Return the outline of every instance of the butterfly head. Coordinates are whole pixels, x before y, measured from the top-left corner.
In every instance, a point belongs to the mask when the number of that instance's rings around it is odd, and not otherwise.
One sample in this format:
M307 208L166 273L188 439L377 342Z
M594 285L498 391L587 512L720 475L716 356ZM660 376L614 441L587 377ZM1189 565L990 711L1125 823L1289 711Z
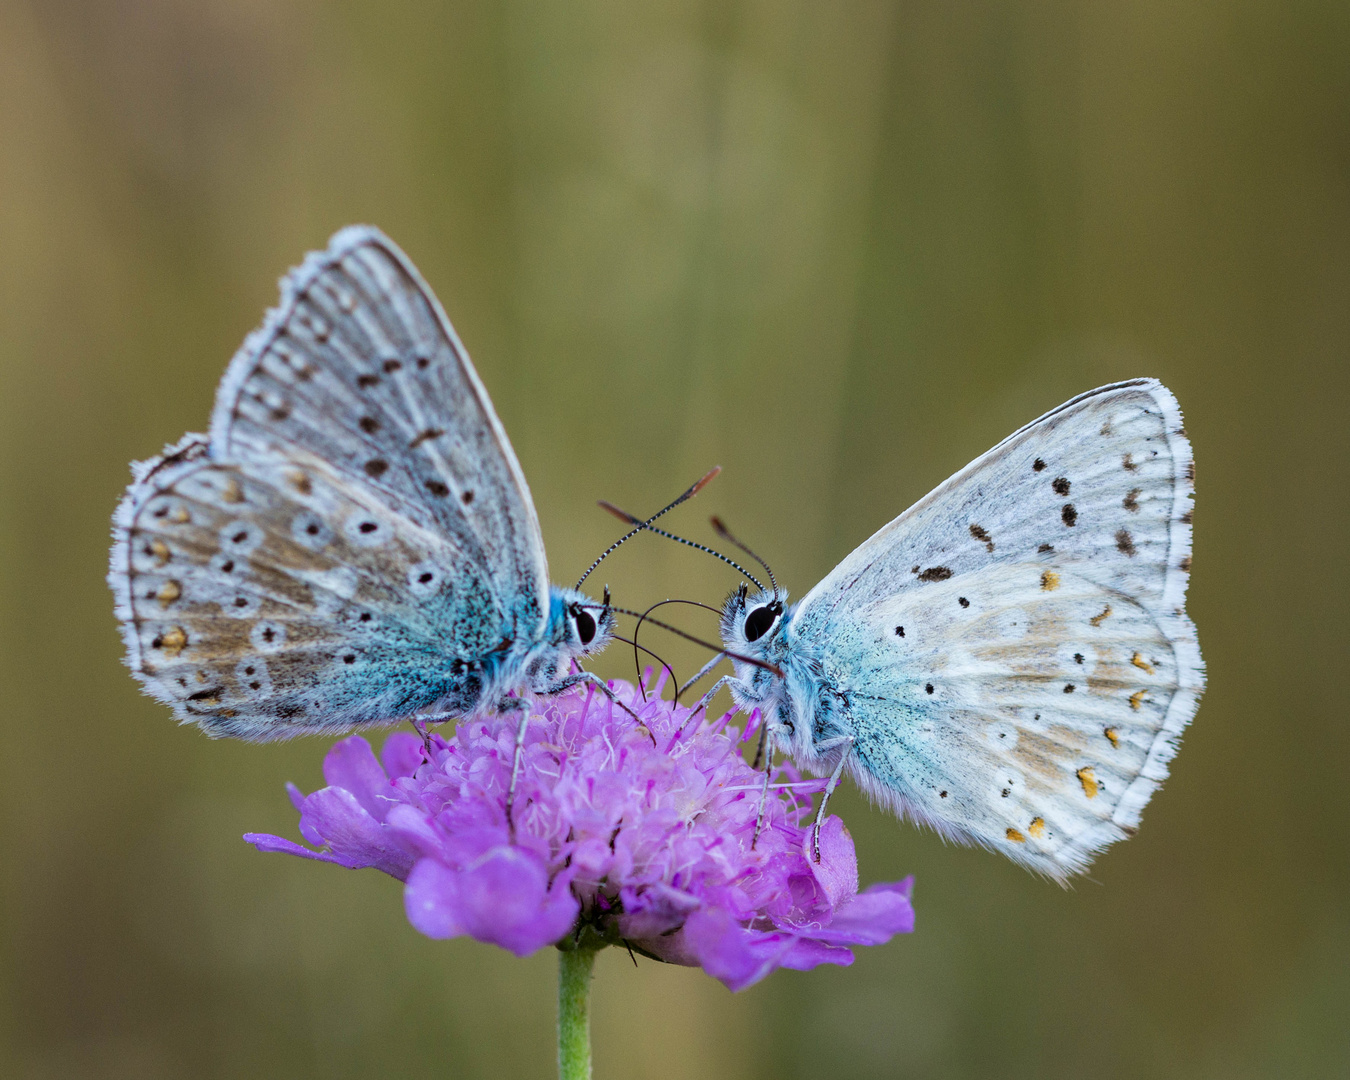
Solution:
M783 648L783 629L786 612L786 595L780 590L771 591L761 590L752 594L747 585L742 584L728 598L724 605L721 620L721 634L724 644L732 651L771 663L777 662Z
M551 591L551 598L548 640L574 658L599 652L607 646L612 639L616 624L614 611L609 605L609 592L606 588L602 602L598 602L579 591L554 587Z

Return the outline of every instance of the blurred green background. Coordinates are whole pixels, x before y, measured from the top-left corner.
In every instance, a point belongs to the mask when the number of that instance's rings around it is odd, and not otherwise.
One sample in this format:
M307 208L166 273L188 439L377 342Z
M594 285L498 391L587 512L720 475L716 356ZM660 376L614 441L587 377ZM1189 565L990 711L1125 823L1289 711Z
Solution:
M320 741L260 747L209 741L139 694L123 667L104 574L110 516L132 460L205 423L225 361L275 298L275 278L346 222L378 223L419 262L471 351L532 483L556 580L570 582L616 531L595 499L653 510L715 463L725 474L674 521L702 538L715 511L765 554L798 598L870 531L1013 429L1077 392L1123 376L1158 375L1180 398L1200 464L1192 607L1211 688L1138 838L1109 852L1072 892L898 824L848 790L836 805L858 839L864 881L917 874L918 931L839 969L780 974L737 996L699 973L602 955L596 991L597 1077L1325 1077L1350 1073L1350 862L1347 858L1347 348L1350 344L1350 7L1341 0L1072 3L707 0L378 4L218 0L0 0L0 720L4 735L0 883L0 1074L21 1078L548 1076L552 1072L553 956L518 960L473 942L430 943L407 927L395 881L253 852L238 839L246 829L296 833L282 782L319 786ZM646 536L606 564L617 597L635 602L679 594L717 603L735 579L710 561ZM669 644L668 655L687 674L699 652ZM622 675L630 662L617 647L599 669Z

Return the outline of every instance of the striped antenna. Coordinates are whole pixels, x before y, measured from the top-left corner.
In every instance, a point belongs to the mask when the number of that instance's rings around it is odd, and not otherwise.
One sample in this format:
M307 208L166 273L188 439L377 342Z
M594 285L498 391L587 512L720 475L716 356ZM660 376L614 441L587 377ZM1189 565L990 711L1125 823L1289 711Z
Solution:
M733 544L763 566L769 578L774 591L775 600L778 598L779 591L772 571L767 562L759 556L747 546L733 535L719 517L714 516L709 520L719 535Z
M598 505L621 520L638 525L629 536L644 529L658 535L707 553L721 560L734 568L755 584L760 591L764 591L763 584L743 567L720 552L707 546L654 527L631 514L602 499Z
M695 495L721 472L720 466L716 466L693 485L663 509L646 520L632 519L637 526L614 543L599 556L577 582L575 588L579 589L586 579L604 559L627 540L650 525L654 521Z

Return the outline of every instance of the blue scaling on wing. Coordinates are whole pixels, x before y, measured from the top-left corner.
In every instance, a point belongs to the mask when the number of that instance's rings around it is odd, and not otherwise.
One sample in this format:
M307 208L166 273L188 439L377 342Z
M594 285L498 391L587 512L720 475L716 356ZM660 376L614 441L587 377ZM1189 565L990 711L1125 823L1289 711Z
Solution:
M723 613L727 648L779 665L785 677L739 662L731 688L739 705L764 708L776 741L802 765L821 772L844 767L873 798L949 837L996 849L1033 870L1061 880L1084 869L1097 851L1135 831L1144 806L1163 779L1203 687L1203 667L1194 628L1183 609L1189 572L1194 465L1174 397L1156 380L1134 380L1085 393L1020 430L929 494L857 548L798 604L770 623L757 613L782 596L735 594Z
M115 518L110 574L130 666L148 692L211 734L270 739L422 716L470 715L501 707L508 695L557 690L571 661L607 644L613 616L577 607L588 598L549 585L539 524L522 472L483 386L437 301L406 257L376 229L345 228L282 282L282 302L241 348L222 379L208 435L189 435L159 458L140 464Z

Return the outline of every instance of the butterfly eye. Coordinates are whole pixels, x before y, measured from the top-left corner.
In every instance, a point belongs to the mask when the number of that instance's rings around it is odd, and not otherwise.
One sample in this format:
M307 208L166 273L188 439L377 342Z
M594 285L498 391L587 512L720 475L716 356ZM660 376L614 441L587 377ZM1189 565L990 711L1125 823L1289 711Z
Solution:
M584 646L589 644L596 637L597 623L593 616L587 611L579 607L573 607L572 613L580 643Z
M756 641L771 629L781 611L781 604L776 603L756 608L748 614L745 620L743 631L747 641Z

